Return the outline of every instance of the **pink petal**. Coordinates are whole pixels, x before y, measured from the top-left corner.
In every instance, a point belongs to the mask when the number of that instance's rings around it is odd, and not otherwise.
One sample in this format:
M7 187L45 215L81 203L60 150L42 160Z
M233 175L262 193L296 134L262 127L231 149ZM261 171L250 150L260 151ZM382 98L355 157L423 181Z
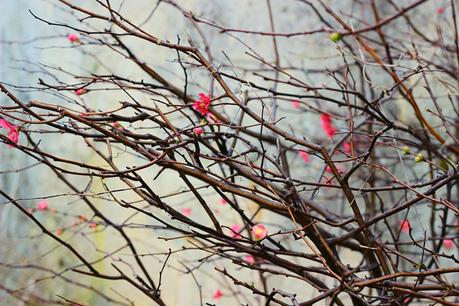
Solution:
M191 210L192 212L191 208L187 207L184 208L183 207L181 211L183 215L188 217L189 216L191 215Z
M202 128L198 127L197 127L193 129L194 134L199 135L203 134L203 132L204 132Z
M254 226L253 226L251 231L254 236L255 240L258 241L263 239L267 236L268 232L267 228L262 224L258 224Z
M409 232L411 228L410 223L408 220L404 220L400 222L401 230L402 232L407 233Z
M352 153L351 150L351 144L347 142L345 143L344 144L344 151L346 154L350 154Z
M252 255L248 255L244 257L245 262L246 262L251 265L253 265L255 263L255 259Z
M220 198L219 203L222 205L227 205L228 204L224 198Z
M207 95L204 93L199 93L198 96L199 96L201 101L202 101L206 104L210 104L211 101L209 100L211 100L209 95Z
M300 157L303 159L304 163L308 163L309 161L309 156L308 152L304 151L305 150L300 150L299 153Z
M68 35L67 38L70 42L75 43L73 42L78 42L80 40L78 34L74 33L72 33Z
M443 7L438 7L436 10L437 14L443 14L445 12L445 8Z
M332 124L332 119L330 115L325 113L322 113L320 116L320 122L322 129L326 134L329 138L331 138L335 135L336 131L335 127Z
M3 119L0 119L0 127L10 130L8 132L8 139L12 142L16 144L18 143L19 134L18 129L17 127L11 124L7 121ZM9 147L13 147L9 144L8 145Z
M223 295L223 292L219 289L218 289L214 292L213 297L213 299L217 301L220 300Z
M11 124L7 121L4 119L0 119L0 127L2 127L6 129L9 129L10 130L15 128L15 126Z
M235 224L230 227L230 228L232 232L232 234L231 234L233 238L242 238L241 234L240 236L241 227L237 224Z
M203 93L199 93L199 99L195 101L192 107L202 115L205 116L207 115L209 107L210 107L210 96L207 95Z
M48 202L45 200L43 200L38 202L36 208L40 211L44 211L48 209Z
M451 239L444 239L443 242L443 246L447 249L449 250L453 248L454 246L454 241Z
M291 103L292 108L297 109L299 108L301 104L300 101L296 100L292 100Z
M88 90L84 88L80 88L80 89L75 90L75 94L78 96L80 96L85 94L89 91Z

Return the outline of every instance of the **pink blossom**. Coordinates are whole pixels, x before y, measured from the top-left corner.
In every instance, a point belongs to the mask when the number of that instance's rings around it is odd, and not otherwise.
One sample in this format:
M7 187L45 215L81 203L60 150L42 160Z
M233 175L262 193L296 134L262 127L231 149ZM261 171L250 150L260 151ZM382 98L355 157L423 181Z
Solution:
M407 233L410 231L411 227L410 222L408 220L404 220L400 222L400 227L402 232Z
M308 163L309 161L309 156L308 152L304 151L305 150L300 150L298 154L299 154L302 159L303 159L304 163Z
M44 211L48 209L48 202L45 200L43 200L38 202L36 208L40 211Z
M198 127L197 127L193 129L194 134L199 135L203 134L203 132L204 132L202 128Z
M18 129L17 127L11 124L7 121L3 119L0 119L0 127L10 130L8 132L8 139L12 142L16 144L18 143L19 134ZM12 145L8 144L9 147L12 147Z
M75 33L72 33L68 35L67 38L70 42L75 43L80 41L79 35Z
M300 101L296 100L292 100L291 103L292 108L297 109L299 108L301 104L300 105Z
M7 121L3 119L0 119L0 126L6 129L9 129L10 130L15 128L15 126L11 124Z
M85 94L89 91L88 90L84 88L80 88L80 89L75 90L75 94L78 96L80 96Z
M223 292L219 289L217 289L214 293L212 297L213 297L213 299L217 301L221 299L223 295Z
M15 129L11 129L8 133L8 137L13 143L17 144L18 142L19 135L18 130L16 127Z
M258 241L263 239L267 236L268 232L267 228L262 224L258 224L254 226L253 226L251 231L254 236L255 240Z
M346 154L350 154L352 153L351 150L351 144L347 142L345 143L344 144L344 151Z
M233 238L242 238L241 234L240 236L241 227L237 224L235 224L230 227L230 228L232 232L231 234Z
M245 261L245 262L251 265L253 265L255 262L255 258L251 255L247 255L247 257L246 255L244 259Z
M320 116L320 122L322 129L330 139L334 136L336 132L336 128L334 127L332 123L332 119L330 115L325 113L322 113Z
M181 211L183 215L188 217L189 216L191 215L191 211L192 211L190 207L183 207Z
M436 10L437 14L443 14L445 12L445 8L443 7L438 7Z
M64 231L64 229L59 229L57 230L56 230L55 234L58 235L62 235Z
M210 96L207 95L203 93L199 93L199 99L195 101L192 107L202 115L205 116L207 115L209 107L210 107Z
M454 246L454 241L451 239L444 239L443 241L443 245L446 249L451 250Z
M224 198L220 198L219 203L222 205L227 205L228 203L227 202Z
M97 228L98 224L95 222L90 222L88 225L88 227L93 229Z

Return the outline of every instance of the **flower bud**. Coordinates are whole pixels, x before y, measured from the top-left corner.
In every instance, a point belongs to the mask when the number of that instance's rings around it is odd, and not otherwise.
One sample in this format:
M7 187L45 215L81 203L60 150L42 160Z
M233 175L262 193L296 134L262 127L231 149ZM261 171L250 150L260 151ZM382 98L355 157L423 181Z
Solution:
M340 41L342 39L342 35L340 33L336 32L335 32L331 34L330 37L331 40L336 43Z

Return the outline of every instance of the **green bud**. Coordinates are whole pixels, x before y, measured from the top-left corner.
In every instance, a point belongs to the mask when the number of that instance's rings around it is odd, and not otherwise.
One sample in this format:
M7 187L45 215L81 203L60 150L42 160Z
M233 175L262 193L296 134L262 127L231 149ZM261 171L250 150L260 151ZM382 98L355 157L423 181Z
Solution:
M415 162L419 163L420 162L424 161L424 155L423 157L422 153L418 153L415 158Z
M402 149L403 151L403 155L409 154L410 152L410 148L408 146L404 146Z
M340 33L336 32L335 32L331 34L330 37L331 40L336 43L340 41L342 39L342 35Z

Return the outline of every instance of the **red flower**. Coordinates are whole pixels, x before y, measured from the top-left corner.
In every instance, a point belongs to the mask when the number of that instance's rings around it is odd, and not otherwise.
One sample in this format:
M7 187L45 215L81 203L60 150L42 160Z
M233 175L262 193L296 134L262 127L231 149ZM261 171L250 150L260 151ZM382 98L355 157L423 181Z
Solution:
M451 239L444 239L443 241L443 245L446 249L451 250L454 246L454 241Z
M76 43L80 41L80 39L78 35L79 34L73 33L72 33L68 35L67 38L71 43Z
M346 154L350 154L352 153L351 148L351 144L347 142L345 143L344 144L344 151Z
M213 299L217 301L220 300L223 295L222 291L219 289L218 289L214 292L213 297Z
M257 241L264 239L268 234L268 231L264 224L258 224L253 226L252 229L252 234L254 235L254 239Z
M241 238L243 237L239 234L241 230L241 227L237 224L235 224L230 227L230 228L232 232L231 234L232 238Z
M224 198L220 198L219 203L222 205L227 205L228 203L227 202Z
M320 123L323 130L330 139L334 136L336 132L336 128L333 126L331 116L328 114L324 113L320 115Z
M292 108L297 109L299 108L301 104L300 105L300 101L296 100L292 100L291 102Z
M244 259L245 261L246 262L251 265L253 265L255 262L255 258L251 255L246 255Z
M300 150L299 153L300 157L303 159L304 163L308 163L309 161L309 156L308 152L304 151L305 150Z
M203 134L203 132L204 132L202 128L198 127L197 127L193 129L194 134L199 135Z
M207 115L209 107L210 107L210 96L207 95L203 93L199 93L199 99L195 101L192 107L202 115L205 116Z
M190 207L183 207L181 211L183 215L188 217L189 216L190 216L192 211Z
M44 211L48 209L48 202L45 200L43 200L37 203L37 210L42 211Z
M17 144L19 135L18 128L7 121L3 119L0 119L0 127L2 127L6 129L9 129L8 134L8 139L14 143ZM10 144L9 147L12 147Z
M75 90L75 94L78 96L80 96L85 94L89 91L88 90L84 88L80 88L80 89Z
M402 232L407 233L409 232L411 228L410 223L408 220L403 220L403 222L402 220L400 224L401 230Z

